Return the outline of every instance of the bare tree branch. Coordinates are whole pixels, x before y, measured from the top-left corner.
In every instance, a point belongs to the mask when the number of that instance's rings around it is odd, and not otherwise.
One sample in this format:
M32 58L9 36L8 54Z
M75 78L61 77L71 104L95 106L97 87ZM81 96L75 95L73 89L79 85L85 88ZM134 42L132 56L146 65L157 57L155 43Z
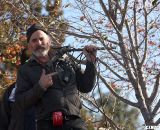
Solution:
M160 98L159 100L152 112L152 117L154 117L155 116L157 111L159 110L160 106Z
M107 70L108 69L119 78L122 80L127 81L129 80L127 79L126 79L123 77L117 74L119 73L116 72L112 69L104 62L99 58L98 57L98 62L99 60L101 64L102 63L105 67L106 65Z
M111 127L115 129L116 130L121 130L114 122L114 121L109 118L107 114L106 116L106 114L103 110L102 111L98 105L97 107L97 104L93 101L88 98L84 97L86 96L81 95L83 98L91 103L92 103L92 105L96 108L105 116L106 120L110 123Z
M115 21L113 21L113 20L110 15L110 14L105 5L103 1L104 0L99 0L101 6L105 14L108 18L109 20L112 24L114 28L118 34L121 34L116 25Z
M127 20L126 19L125 24L128 32L129 38L129 40L132 48L135 48L133 41L129 27ZM135 49L133 51L129 51L131 52L130 56L131 56L130 60L132 68L133 68L135 72L136 70L135 65L133 61L135 59L132 59L132 52L134 56L135 55L137 54L135 54L137 50Z
M153 102L158 92L159 84L160 72L159 72L156 77L155 86L154 84L153 90L150 97L149 96L150 101L149 99L150 103L152 103ZM152 104L150 104L150 105L151 105Z
M98 75L99 77L107 87L112 93L112 94L120 100L123 101L123 102L135 107L138 107L138 104L136 103L134 103L126 99L125 99L117 94L114 90L106 81L101 75Z
M125 21L126 11L127 13L128 1L130 0L126 0L125 3L124 9L122 10L121 11L122 15L122 19L120 25L122 27ZM118 3L118 1L116 2ZM118 4L118 5L119 5L120 4Z
M88 38L86 39L94 38L94 36L88 35L84 35L72 32L68 31L65 33L72 36L75 36L81 38Z
M160 123L160 117L155 123L155 124L157 127Z
M145 3L142 4L144 4L143 7L144 12L145 26L145 36L144 34L145 44L144 53L141 63L141 67L144 62L146 58L147 50L148 43L147 45L148 41L148 36L147 38L148 34L148 20L147 15L148 17L147 12L145 8Z

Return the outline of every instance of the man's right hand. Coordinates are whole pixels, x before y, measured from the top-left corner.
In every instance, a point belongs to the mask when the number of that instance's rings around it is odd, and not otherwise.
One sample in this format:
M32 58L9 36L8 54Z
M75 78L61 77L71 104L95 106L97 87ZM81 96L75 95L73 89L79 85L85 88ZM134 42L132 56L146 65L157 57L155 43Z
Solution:
M46 90L53 85L53 78L52 78L54 74L55 76L57 74L57 72L49 73L51 74L46 74L46 72L43 68L42 72L39 82L40 86L45 90Z

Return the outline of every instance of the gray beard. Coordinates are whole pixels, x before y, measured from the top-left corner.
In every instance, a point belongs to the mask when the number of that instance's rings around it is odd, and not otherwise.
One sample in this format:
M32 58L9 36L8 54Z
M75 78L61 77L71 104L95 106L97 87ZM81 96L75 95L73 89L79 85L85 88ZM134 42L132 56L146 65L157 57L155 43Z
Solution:
M33 51L33 55L35 55L37 57L47 56L49 51L49 49L44 49L46 50L38 49L40 50Z

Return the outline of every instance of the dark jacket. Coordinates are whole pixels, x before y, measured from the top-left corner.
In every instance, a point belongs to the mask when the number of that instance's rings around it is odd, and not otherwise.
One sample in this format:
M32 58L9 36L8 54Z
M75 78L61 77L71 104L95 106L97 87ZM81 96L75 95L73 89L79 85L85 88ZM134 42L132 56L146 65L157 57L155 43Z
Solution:
M9 95L10 95L12 90L15 86L15 83L14 83L10 85L5 91L3 95L0 107L0 130L8 130L9 122L10 124L11 112L11 102L9 100Z
M26 111L24 111L14 102L9 100L9 97L13 89L14 87L15 89L15 83L14 83L8 87L5 91L1 102L0 111L0 130L35 130L35 116L34 108L31 108Z
M62 60L55 61L52 63L43 66L36 62L36 60L30 60L30 61L20 68L18 73L17 82L16 97L16 101L19 105L21 108L26 109L33 105L37 106L36 107L36 112L37 117L36 118L37 120L42 119L49 117L52 112L55 111L63 111L65 114L70 115L74 115L79 116L80 112L81 104L78 93L78 89L81 92L86 93L91 91L94 85L95 77L95 67L93 63L89 62L87 62L85 70L83 74L80 69L69 66L68 64L69 63ZM53 82L54 82L53 86L47 89L47 91L46 91L40 86L38 82L42 73L42 69L44 69L49 73L55 71L59 72L57 73L59 74L53 77Z
M20 106L15 103L12 106L12 115L10 121L10 123L8 127L8 130L36 130L35 115L34 107L32 107L24 111Z

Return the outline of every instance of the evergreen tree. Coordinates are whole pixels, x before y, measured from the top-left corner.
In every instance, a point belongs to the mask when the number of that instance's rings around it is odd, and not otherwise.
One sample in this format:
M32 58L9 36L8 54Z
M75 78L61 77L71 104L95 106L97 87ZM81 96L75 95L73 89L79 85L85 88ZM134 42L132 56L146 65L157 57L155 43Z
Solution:
M99 128L100 127L108 128L108 130L111 130L114 129L109 126L112 125L108 122L105 115L108 115L110 119L122 129L125 130L136 130L136 127L138 123L138 116L139 114L138 109L130 107L129 105L124 103L117 99L112 95L108 93L106 94L101 94L101 96L98 100L97 98L97 103L99 107L99 108L103 110L104 114L103 113L99 120L101 120L99 124ZM117 90L115 91L119 92L121 91Z
M93 118L92 117L87 109L83 108L82 110L81 108L81 115L82 119L86 122L87 128L89 130L94 130Z

